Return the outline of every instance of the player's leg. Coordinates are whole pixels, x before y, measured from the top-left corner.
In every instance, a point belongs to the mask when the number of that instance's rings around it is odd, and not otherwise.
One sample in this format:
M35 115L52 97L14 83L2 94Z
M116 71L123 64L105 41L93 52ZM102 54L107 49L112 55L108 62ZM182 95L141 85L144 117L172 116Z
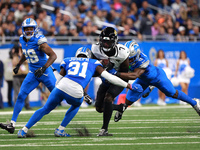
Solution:
M149 85L145 82L142 80L138 78L139 79L136 79L132 85L132 87L135 85L139 85L143 88L142 89L138 88L135 90L128 90L126 97L126 99L125 104L121 105L119 105L118 111L116 113L114 119L115 122L118 122L122 117L123 112L127 109L127 107L131 105L139 99L140 99Z
M83 97L81 98L76 98L72 97L67 94L66 93L65 98L68 104L72 105L71 106L66 113L64 118L62 122L58 128L58 129L55 130L54 135L57 137L67 137L71 136L64 131L64 130L71 120L74 118L78 111L83 101Z
M160 90L167 96L181 100L189 104L196 110L199 115L200 115L200 101L197 99L193 99L187 95L183 92L179 90L176 90L169 79L167 77L165 73L162 69L159 69L159 71L160 75L157 78L158 82L157 80L154 85Z
M39 83L35 77L33 73L28 73L21 86L20 91L18 95L18 97L14 107L13 115L11 121L12 121L16 122L17 120L17 118L22 109L24 105L24 102L29 93L39 85Z
M24 106L24 101L27 96L31 91L37 87L39 83L36 79L33 73L28 73L21 86L20 91L18 95L18 97L14 107L13 114L11 121L11 123L10 124L6 124L0 123L0 127L3 129L7 130L10 133L14 133L15 127L16 122L19 114Z
M95 99L95 107L97 112L102 113L104 109L104 101L105 95L109 87L110 86L107 86L103 83L102 82L97 91L96 101Z
M35 112L31 117L25 126L18 132L18 136L19 138L24 137L26 137L26 134L31 127L40 120L41 120L43 116L49 113L62 101L63 97L63 92L60 90L56 88L53 89L55 90L52 90L51 94L50 94L48 99L44 106L36 111Z
M113 106L112 104L114 100L114 98L122 92L124 88L122 87L116 86L111 84L105 95L104 102L104 104L103 109L104 107L103 114L103 124L99 134L96 136L109 136L113 134L108 134L108 127L112 114L113 110Z

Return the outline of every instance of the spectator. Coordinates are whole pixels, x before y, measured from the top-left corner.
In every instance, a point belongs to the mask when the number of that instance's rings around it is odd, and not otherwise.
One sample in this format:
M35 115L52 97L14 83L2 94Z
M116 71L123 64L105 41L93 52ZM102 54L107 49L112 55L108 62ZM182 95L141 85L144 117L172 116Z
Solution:
M153 25L152 27L151 25L151 34L154 40L156 37L159 33L159 25L156 21Z
M182 2L180 1L182 0L175 0L175 1L171 6L174 12L175 13L179 13L180 11L181 6L185 7L186 9L187 7L186 3Z
M193 28L194 32L194 35L198 37L199 39L200 37L199 27L198 26L194 26Z
M167 31L166 40L170 42L174 42L173 29L174 28L168 28Z
M167 0L162 0L162 2L159 6L159 8L162 10L159 10L159 13L162 13L164 11L171 14L172 10L172 9L169 5L169 1Z
M66 26L65 25L61 25L59 29L59 31L57 35L58 36L67 36L68 32L68 30Z
M15 18L15 22L19 22L18 21L22 22L23 18L26 14L25 10L24 12L24 8L23 4L19 4L18 7L18 8L15 12L14 14Z
M181 26L178 28L179 32L179 33L177 37L180 38L179 41L187 41L186 37L185 33L186 35L185 27L183 26Z
M5 42L5 35L2 27L0 27L0 35L1 43L4 44Z
M1 89L3 85L3 81L4 77L3 79L4 71L4 66L2 61L0 59L0 109L3 109L4 108L3 103L3 99L1 91Z
M4 61L4 76L5 80L7 83L8 87L7 92L8 106L11 107L12 107L12 97L13 81L13 72L12 68L13 70L12 61L12 48L9 52L9 58Z
M63 0L54 0L53 3L52 3L55 8L58 7L63 10L65 9L65 4L61 1Z
M151 16L147 10L146 11L142 11L141 14L142 17L140 25L139 32L144 35L151 35L151 27L153 24L153 20Z
M97 25L100 30L103 26L100 22L105 22L106 20L104 16L103 15L101 10L97 10L97 13L94 17L94 23L97 24Z
M74 16L79 17L80 15L78 8L76 5L76 0L70 0L70 1L66 8L65 7L65 11L71 12L70 13Z

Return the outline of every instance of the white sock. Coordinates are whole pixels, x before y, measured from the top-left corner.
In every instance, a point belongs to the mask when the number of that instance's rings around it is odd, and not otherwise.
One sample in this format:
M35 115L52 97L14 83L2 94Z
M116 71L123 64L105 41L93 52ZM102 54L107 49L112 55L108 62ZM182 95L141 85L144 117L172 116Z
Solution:
M24 126L22 129L26 134L28 132L28 128Z
M11 120L11 122L13 125L14 128L16 124L16 122L15 121Z
M60 130L64 130L66 128L60 125L58 128Z

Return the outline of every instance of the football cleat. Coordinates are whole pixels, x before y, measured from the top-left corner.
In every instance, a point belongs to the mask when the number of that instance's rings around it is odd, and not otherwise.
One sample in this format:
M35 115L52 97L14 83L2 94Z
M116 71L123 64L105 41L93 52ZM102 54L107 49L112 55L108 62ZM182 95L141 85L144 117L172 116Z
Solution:
M54 135L57 137L70 137L72 136L68 134L63 130L55 129Z
M19 138L26 138L27 137L27 133L23 132L25 131L21 129L21 130L18 131L17 136Z
M9 133L13 134L15 130L15 128L12 123L6 124L0 123L0 127L3 129L7 130Z
M127 108L128 107L127 104L120 104L119 107L120 105L120 110L117 111L114 117L114 121L117 122L122 118L122 115L123 113Z
M153 86L149 86L150 91L149 91L141 96L144 98L148 97L151 92L155 87Z
M114 135L107 132L109 131L105 129L101 129L98 135L96 136L112 136Z
M193 107L200 117L200 99L195 98L192 100L194 100L198 103L194 106Z
M118 111L117 111L114 117L114 121L117 122L120 120L121 120L122 116L123 113L122 113Z

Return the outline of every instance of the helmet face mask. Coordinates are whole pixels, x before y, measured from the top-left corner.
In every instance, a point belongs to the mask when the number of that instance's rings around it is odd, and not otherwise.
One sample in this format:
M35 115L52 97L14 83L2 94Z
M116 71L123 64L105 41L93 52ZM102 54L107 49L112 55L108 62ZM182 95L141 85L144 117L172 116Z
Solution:
M85 58L91 58L91 50L89 48L85 47L80 47L76 52L75 57L83 57L83 59L85 55Z
M27 19L23 21L22 26L22 32L24 36L26 39L30 39L32 37L36 34L37 34L38 30L37 22L33 19L31 18L27 18Z
M105 52L111 51L114 47L116 44L118 39L117 37L117 33L115 29L111 27L107 27L101 31L100 38L100 45Z

